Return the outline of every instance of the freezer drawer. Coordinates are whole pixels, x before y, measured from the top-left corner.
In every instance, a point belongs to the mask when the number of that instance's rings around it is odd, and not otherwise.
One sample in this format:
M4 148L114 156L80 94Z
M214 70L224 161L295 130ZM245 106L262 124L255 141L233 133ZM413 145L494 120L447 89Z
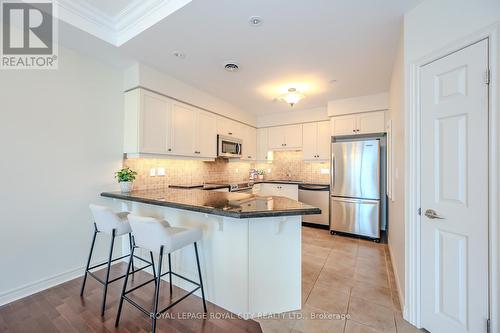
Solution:
M349 233L374 238L380 238L380 222L379 218L380 214L380 204L379 200L356 199L336 197L331 197L331 225L330 230L335 231Z

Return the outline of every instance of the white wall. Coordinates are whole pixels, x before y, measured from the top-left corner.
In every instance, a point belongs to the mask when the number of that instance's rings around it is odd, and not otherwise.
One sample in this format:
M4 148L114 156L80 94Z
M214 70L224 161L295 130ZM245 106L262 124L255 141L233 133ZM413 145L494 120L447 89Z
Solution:
M405 58L409 61L415 61L431 53L447 46L457 40L466 37L479 30L498 22L500 19L500 1L496 0L425 0L406 14L404 19L405 31Z
M162 93L166 95L183 101L225 116L245 123L254 126L256 125L256 116L238 108L221 99L207 93L193 86L172 77L155 69L142 64L137 63L126 70L124 80L125 84L124 89L126 90L140 86Z
M263 127L276 126L290 124L303 123L308 122L329 120L327 113L327 109L325 105L325 107L321 107L310 109L295 111L296 110L291 110L287 112L279 113L274 113L257 116L257 127Z
M401 29L401 33L392 73L389 92L389 106L388 117L392 122L392 159L393 163L392 170L390 170L393 184L392 189L392 200L389 200L389 217L388 240L391 257L399 293L401 304L404 304L405 272L405 230L404 203L405 197L404 174L405 151L404 122L404 60L403 29Z
M0 281L0 304L22 297L35 291L82 274L89 248L93 227L88 205L92 202L100 202L98 195L101 191L118 188L113 179L113 173L122 163L123 119L122 72L116 69L64 48L60 47L59 70L6 70L0 72L0 132L1 152L0 173L2 177L0 188L0 267L2 267ZM108 249L108 239L99 238L96 257L103 258Z

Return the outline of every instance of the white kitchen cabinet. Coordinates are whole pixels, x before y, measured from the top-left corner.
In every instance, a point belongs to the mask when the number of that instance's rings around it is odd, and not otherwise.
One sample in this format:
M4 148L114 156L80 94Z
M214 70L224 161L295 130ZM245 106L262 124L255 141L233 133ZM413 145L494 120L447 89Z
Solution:
M328 121L317 122L317 151L319 160L329 160L330 158L331 139L330 122Z
M152 154L207 158L216 158L217 115L143 89L135 89L125 93L124 152L130 154Z
M171 110L172 104L171 100L160 95L141 89L137 89L126 93L124 104L125 108L124 131L124 153L133 153L166 154L168 151L171 125L170 124Z
M386 131L385 116L385 111L374 112L362 113L358 115L358 134L382 133Z
M257 195L264 196L280 196L289 198L294 200L298 200L298 185L294 184L265 183L261 183L254 185L253 193Z
M373 111L375 112L370 112L333 117L331 119L331 132L333 136L344 135L371 134L376 133L381 133L385 132L385 111Z
M175 102L172 107L172 123L170 152L177 155L188 156L195 154L196 126L196 109L182 103Z
M307 123L303 124L303 156L304 160L314 161L315 160L328 160L329 156L330 148L331 137L330 130L330 121L324 121L320 122Z
M268 128L268 141L269 149L282 150L293 150L302 148L302 124L298 124L294 125L290 125L273 127Z
M272 151L270 151L268 143L268 135L269 131L268 128L260 128L256 130L257 134L257 158L255 158L259 161L272 161L273 157Z
M246 125L241 125L242 131L242 136L241 138L243 142L242 145L243 145L242 150L242 155L241 160L253 161L257 159L257 131L254 127Z
M229 136L232 136L236 138L241 139L243 135L243 124L242 124L238 122L222 116L218 116L217 119L217 134Z
M217 117L216 115L202 110L198 110L196 116L196 129L195 154L202 157L217 158L217 130L216 123Z

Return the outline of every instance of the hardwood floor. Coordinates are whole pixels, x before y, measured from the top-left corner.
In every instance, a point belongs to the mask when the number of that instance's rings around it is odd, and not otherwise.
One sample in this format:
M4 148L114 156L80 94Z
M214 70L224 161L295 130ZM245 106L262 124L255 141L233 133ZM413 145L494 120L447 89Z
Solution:
M7 332L11 333L24 332L36 333L55 332L67 333L76 332L97 332L101 333L114 332L134 333L151 331L151 320L141 312L128 303L124 302L120 324L118 328L114 327L119 297L123 280L119 280L108 287L108 298L105 316L101 318L100 314L103 286L89 276L83 299L79 295L82 279L76 279L0 307L0 332ZM200 332L229 333L247 332L258 333L262 332L259 324L255 321L240 319L216 305L207 302L210 317L203 319L203 308L201 299L194 295L191 295L166 313L165 317L158 320L158 327L157 332L182 333ZM139 289L128 295L147 309L151 307L153 300L154 283ZM161 291L161 309L170 303L168 283L163 283ZM147 280L152 275L139 271L129 286L137 285ZM113 266L111 276L117 276L123 273L126 268L124 264L120 263ZM173 300L185 293L182 289L174 287ZM104 276L104 270L100 270L99 275Z

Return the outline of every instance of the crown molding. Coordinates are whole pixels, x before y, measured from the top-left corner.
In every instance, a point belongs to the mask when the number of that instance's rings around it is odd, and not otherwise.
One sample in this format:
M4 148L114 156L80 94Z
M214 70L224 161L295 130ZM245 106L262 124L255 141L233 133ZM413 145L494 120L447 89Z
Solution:
M187 4L192 0L135 0L122 10L116 16L111 16L85 2L73 0L56 0L59 19L118 47L160 21Z

